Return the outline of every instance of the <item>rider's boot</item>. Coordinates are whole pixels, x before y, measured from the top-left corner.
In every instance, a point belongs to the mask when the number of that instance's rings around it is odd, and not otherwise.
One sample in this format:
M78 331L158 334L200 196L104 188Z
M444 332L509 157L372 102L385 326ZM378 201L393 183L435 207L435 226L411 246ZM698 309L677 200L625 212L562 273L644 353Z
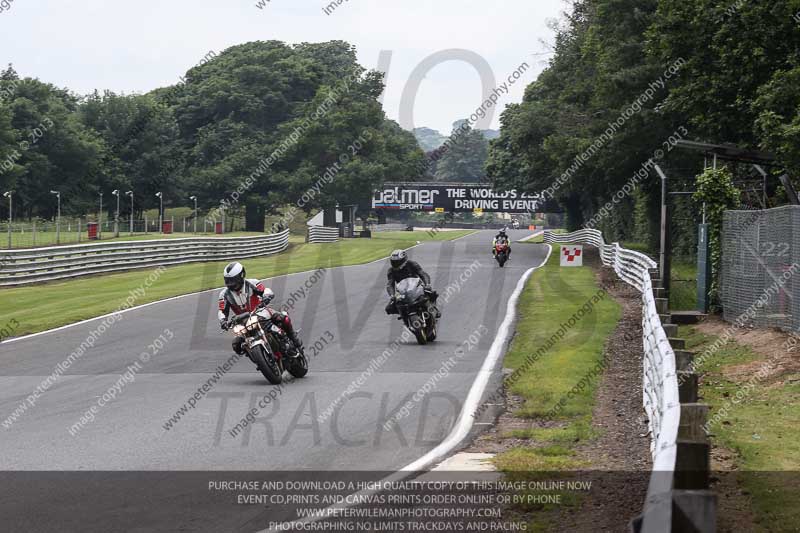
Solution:
M293 329L289 335L289 336L298 352L302 355L304 355L304 348L302 340L299 338Z
M292 342L299 353L304 355L304 349L302 340L298 336L294 328L291 320L286 312L272 314L272 320L280 326Z
M286 335L295 347L298 353L304 355L304 346L302 341L299 337L295 331L293 327L284 325L284 330Z

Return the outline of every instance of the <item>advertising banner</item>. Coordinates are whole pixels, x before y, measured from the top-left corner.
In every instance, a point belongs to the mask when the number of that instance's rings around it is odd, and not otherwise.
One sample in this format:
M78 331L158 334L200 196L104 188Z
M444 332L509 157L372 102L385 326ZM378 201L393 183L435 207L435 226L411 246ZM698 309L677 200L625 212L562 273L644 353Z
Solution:
M489 185L473 184L413 183L389 183L373 194L372 209L444 212L474 212L535 213L542 203L539 194L519 193L515 190L503 191L494 191Z

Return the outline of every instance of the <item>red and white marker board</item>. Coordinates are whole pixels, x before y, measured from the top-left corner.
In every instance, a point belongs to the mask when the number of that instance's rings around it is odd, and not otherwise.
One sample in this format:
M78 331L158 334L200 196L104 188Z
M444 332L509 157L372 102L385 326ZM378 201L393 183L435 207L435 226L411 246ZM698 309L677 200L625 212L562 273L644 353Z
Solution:
M583 253L583 249L582 245L561 245L561 256L560 265L563 267L578 267L582 266Z

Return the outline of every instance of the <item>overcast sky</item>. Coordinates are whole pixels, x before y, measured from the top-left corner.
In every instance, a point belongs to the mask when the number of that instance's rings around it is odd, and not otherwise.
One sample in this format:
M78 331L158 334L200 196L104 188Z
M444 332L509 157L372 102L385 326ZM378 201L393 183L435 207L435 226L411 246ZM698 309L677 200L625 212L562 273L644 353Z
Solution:
M177 82L178 78L211 50L219 53L227 47L250 41L275 39L290 43L344 40L356 45L360 63L367 68L377 68L381 50L392 51L384 104L389 117L398 120L401 95L413 70L428 56L450 49L466 49L485 59L500 86L524 61L532 67L499 99L499 110L509 103L520 102L525 86L536 78L549 56L547 45L554 39L547 20L558 18L565 6L563 0L345 0L329 15L322 11L332 0L269 0L263 10L255 6L260 0L133 0L13 0L7 10L0 12L0 62L12 63L21 76L33 76L85 95L95 89L129 93L147 91ZM481 80L474 67L459 61L447 61L432 69L424 79L414 105L414 125L432 127L448 134L453 121L469 116L481 103ZM498 127L499 111L491 126Z

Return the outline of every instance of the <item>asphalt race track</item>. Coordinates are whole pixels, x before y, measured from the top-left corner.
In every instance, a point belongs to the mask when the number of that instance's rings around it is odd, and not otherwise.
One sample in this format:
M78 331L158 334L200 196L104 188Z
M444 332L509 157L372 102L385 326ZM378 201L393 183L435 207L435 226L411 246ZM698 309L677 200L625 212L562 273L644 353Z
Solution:
M0 470L7 471L394 471L412 463L438 445L449 434L506 313L507 301L524 272L544 262L547 246L515 243L511 261L501 270L489 252L493 232L485 231L451 242L427 242L408 251L431 274L443 312L437 342L419 347L411 335L391 356L375 361L404 332L400 322L384 313L386 260L364 265L330 269L308 286L309 272L267 280L279 305L302 286L305 290L290 312L306 344L311 367L307 377L278 387L269 385L246 357L240 360L167 430L164 426L232 355L229 334L220 333L216 318L216 291L181 297L127 312L24 413L8 427L0 427ZM55 368L88 337L101 321L97 320L0 345L0 422L8 417ZM161 334L165 345L126 382L119 378ZM117 396L97 411L94 418L71 435L72 426L117 382ZM258 411L253 422L232 436L232 430L254 406ZM415 394L439 372L439 379L413 402ZM485 395L491 394L501 379L498 367ZM273 390L273 398L261 409L257 403ZM531 234L527 231L513 231L513 241ZM250 277L269 276L267 272L247 272ZM455 364L445 364L455 355Z

